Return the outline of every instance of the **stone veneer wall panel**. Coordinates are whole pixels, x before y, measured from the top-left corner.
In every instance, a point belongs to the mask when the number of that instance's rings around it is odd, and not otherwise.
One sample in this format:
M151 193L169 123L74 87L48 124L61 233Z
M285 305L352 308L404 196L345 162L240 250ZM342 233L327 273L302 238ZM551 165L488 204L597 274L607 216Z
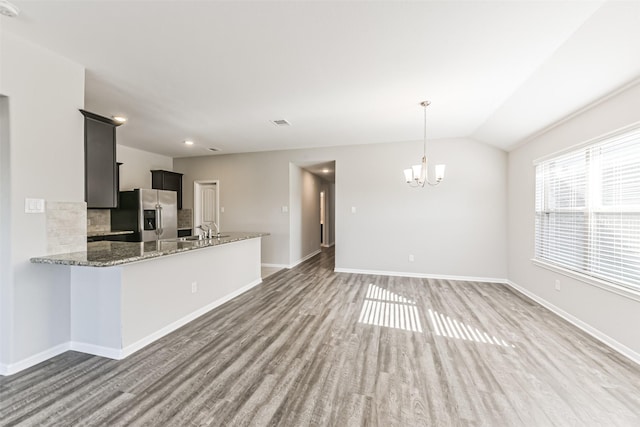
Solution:
M85 202L61 202L47 201L46 208L47 254L53 254L86 251L87 235L87 211Z
M87 209L87 232L102 232L111 230L110 215L110 210L106 209Z
M193 228L192 223L193 225L192 218L192 209L180 209L182 210L178 210L178 228L180 229Z

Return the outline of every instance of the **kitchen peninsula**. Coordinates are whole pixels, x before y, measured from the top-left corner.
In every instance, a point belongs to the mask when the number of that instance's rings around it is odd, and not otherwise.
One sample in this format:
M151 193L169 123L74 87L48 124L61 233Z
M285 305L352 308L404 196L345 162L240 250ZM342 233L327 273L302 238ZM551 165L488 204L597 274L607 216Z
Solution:
M108 241L87 243L87 251L31 258L31 263L54 264L70 269L71 298L71 350L117 359L122 359L163 336L260 283L261 238L268 233L248 233L232 232L217 238L198 240L175 239L146 242L116 242Z

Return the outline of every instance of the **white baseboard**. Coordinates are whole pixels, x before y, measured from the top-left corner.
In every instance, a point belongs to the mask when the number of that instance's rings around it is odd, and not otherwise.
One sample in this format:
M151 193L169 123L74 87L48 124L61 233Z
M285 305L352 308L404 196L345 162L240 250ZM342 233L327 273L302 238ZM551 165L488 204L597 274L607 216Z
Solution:
M67 351L72 350L113 359L122 359L141 349L147 345L168 334L239 295L260 284L262 280L258 279L253 282L224 297L217 300L170 324L158 331L122 349L108 348L85 343L73 342L63 343L15 363L9 364L0 364L0 375L4 376L11 375L40 363ZM507 279L460 276L430 275L426 274L353 269L335 268L336 272L362 274L441 279L498 283L505 284L541 305L576 326L614 350L620 353L636 363L640 364L640 354L584 322L524 288ZM320 250L302 259L298 264L320 252Z
M377 275L399 277L409 277L446 280L465 281L496 283L505 284L507 280L503 278L475 277L471 276L462 276L440 275L419 273L403 272L391 271L369 270L342 268L335 268L334 271L340 273L366 274L371 275Z
M285 267L290 269L293 268L303 262L315 256L320 253L321 253L321 249L317 249L317 250L309 254L297 261Z
M187 315L175 321L155 332L121 349L87 345L82 345L83 349L78 351L85 351L91 354L118 360L123 359L138 351L146 346L205 314L215 308L236 297L254 287L262 283L262 279L258 279L245 286L219 299L214 301Z
M322 244L321 247L327 248L332 247L336 244L335 243L331 243L329 244Z
M283 264L263 263L262 262L261 267L266 267L283 268L290 269L309 259L318 254L322 252L320 248L312 253L291 264ZM328 246L320 245L322 246L320 247L330 247ZM329 245L333 247L333 244Z
M76 342L72 341L70 344L70 350L102 357L119 360L123 358L122 356L122 352L120 349L101 346L86 343L82 342Z
M267 263L263 263L262 262L261 267L270 268L289 268L287 264L277 264Z
M138 341L132 344L127 346L121 350L121 355L120 359L124 358L132 354L146 346L201 316L215 308L236 297L256 286L262 283L262 279L259 278L237 290L193 312Z
M67 351L71 350L117 360L123 359L164 336L172 332L217 307L262 283L262 279L259 278L245 286L189 314L168 325L161 329L122 349L99 346L92 344L80 342L67 342L37 354L14 364L0 364L0 375L11 375L28 368Z
M70 350L70 345L69 341L64 343L60 344L41 352L15 363L9 364L0 364L0 375L6 376L11 375L36 365L51 358Z
M505 284L551 311L603 343L609 347L625 356L634 362L640 365L640 354L588 324L584 322L542 298L524 288L509 280L505 280Z
M98 356L119 360L123 359L170 333L203 315L215 308L256 286L263 282L260 278L229 294L202 307L191 313L173 322L145 337L121 349L100 346L84 343L72 342L72 349L78 351Z

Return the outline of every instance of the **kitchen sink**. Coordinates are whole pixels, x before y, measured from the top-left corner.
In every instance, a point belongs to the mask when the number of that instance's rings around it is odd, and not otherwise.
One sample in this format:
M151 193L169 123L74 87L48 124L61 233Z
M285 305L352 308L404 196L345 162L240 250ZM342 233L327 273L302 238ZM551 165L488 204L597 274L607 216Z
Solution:
M180 237L176 239L179 241L193 241L202 240L199 238L201 237L196 235L194 236L190 236Z
M229 235L224 235L214 236L211 238L201 238L200 236L197 235L193 236L180 237L174 240L181 241L197 241L215 239L230 237Z

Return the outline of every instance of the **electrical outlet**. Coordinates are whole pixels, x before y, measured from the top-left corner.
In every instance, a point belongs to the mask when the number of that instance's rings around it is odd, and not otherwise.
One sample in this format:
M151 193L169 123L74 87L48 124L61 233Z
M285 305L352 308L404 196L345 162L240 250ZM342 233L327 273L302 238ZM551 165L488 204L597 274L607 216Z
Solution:
M221 207L220 210L221 213L224 213L225 212L225 208L223 207Z
M415 260L414 256L413 254L409 254L408 258L409 262L414 262Z
M195 281L191 283L191 291L192 293L196 293L198 289L198 285Z
M555 281L555 289L556 291L560 291L561 290L560 281L561 280L557 279Z

